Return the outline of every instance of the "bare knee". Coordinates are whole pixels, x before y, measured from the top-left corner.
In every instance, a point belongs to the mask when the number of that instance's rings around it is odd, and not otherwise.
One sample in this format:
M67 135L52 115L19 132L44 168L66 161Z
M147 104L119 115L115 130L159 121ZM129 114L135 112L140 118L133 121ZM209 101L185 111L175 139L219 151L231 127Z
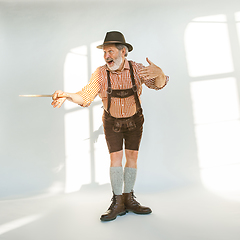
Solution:
M125 167L137 168L137 167L138 151L134 150L127 150L126 148L125 152L126 158L126 162Z
M111 162L110 166L113 167L118 167L122 166L122 162L123 152L121 149L121 151L110 153L110 158Z

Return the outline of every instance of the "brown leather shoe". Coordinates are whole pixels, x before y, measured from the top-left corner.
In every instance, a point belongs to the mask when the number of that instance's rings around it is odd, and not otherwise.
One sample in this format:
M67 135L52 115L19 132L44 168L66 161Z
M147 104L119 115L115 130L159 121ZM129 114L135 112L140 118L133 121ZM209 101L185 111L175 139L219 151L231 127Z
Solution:
M121 195L116 195L114 194L111 200L112 202L112 203L106 212L101 216L100 220L103 221L110 221L116 219L116 218L118 215L121 216L127 213L126 212L125 206L123 200L123 196Z
M153 211L148 207L146 207L139 205L141 204L134 199L136 198L133 193L134 192L129 192L131 193L123 193L124 204L125 204L126 209L127 213L129 211L131 211L137 214L149 214Z

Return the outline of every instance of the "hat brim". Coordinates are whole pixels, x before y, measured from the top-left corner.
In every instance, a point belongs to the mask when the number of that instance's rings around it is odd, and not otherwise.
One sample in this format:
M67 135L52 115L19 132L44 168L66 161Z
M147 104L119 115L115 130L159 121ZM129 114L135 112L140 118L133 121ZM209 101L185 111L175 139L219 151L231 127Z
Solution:
M125 45L128 49L128 50L130 53L133 49L132 45L127 43L123 43L119 41L107 41L109 42L105 42L104 44L97 46L98 49L102 49L103 47L103 46L111 44L116 44L114 43Z

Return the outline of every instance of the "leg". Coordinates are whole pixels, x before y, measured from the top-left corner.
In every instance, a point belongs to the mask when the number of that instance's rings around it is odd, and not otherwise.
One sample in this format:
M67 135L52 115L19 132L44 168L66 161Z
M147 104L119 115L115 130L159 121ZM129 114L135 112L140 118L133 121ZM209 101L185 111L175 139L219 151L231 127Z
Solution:
M122 161L123 153L122 149L123 145L123 137L122 133L117 133L113 131L113 126L114 122L109 115L104 112L103 119L103 123L105 135L106 140L110 154L110 177L113 194L112 201L112 203L106 212L102 215L100 219L103 221L110 221L115 219L118 215L122 215L126 214L126 211L125 206L123 202L122 190L123 182L123 176Z
M115 219L118 215L120 216L125 214L126 212L122 194L123 178L123 172L122 163L123 151L121 150L122 151L114 152L110 153L110 158L111 162L110 167L110 177L113 194L112 203L106 212L102 215L100 219L103 221L110 221Z
M137 163L138 151L134 150L129 150L127 149L125 150L126 162L124 170L124 193L130 193L133 189L135 183L137 171Z
M113 193L116 195L122 195L123 179L123 172L122 163L123 151L121 150L122 151L114 152L110 153L110 158L111 162L110 167L110 179Z
M152 212L152 210L148 207L141 206L140 203L135 200L135 197L133 193L133 187L135 183L137 170L137 165L138 151L132 150L125 150L126 159L126 163L124 171L124 191L123 195L124 199L124 203L127 211L131 211L138 214L148 214Z
M143 115L140 115L138 120L136 120L136 128L134 131L130 131L129 134L125 134L125 147L126 163L124 171L124 194L123 192L124 203L127 211L131 211L135 213L142 214L148 214L152 212L150 208L141 206L140 203L135 200L135 196L133 194L133 188L135 183L137 171L137 167L138 151L142 135L144 118L143 119Z
M137 118L135 122L136 126L136 128L132 130L125 133L124 132L125 144L125 150L126 162L124 172L124 193L130 193L133 189L133 187L135 183L137 170L137 166L138 152L141 140L143 128L143 124L144 118L143 120L143 115L138 116L136 114Z

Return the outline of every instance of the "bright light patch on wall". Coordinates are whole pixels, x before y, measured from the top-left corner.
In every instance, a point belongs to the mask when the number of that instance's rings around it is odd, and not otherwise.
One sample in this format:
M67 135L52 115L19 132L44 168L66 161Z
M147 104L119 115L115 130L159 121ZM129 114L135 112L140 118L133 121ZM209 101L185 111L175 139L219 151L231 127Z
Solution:
M236 12L235 15L235 20L236 22L240 22L240 12Z
M231 198L235 198L239 193L240 174L234 170L240 168L240 153L239 149L240 143L240 132L239 109L236 80L232 78L220 79L216 80L192 82L191 85L191 94L193 102L196 141L198 149L198 153L199 165L201 169L200 173L202 181L207 188L225 197Z
M198 149L199 165L202 169L234 164L239 164L240 160L240 153L239 149L240 143L240 120L232 121L223 122L212 124L208 124L200 125L196 126L195 131ZM239 184L240 182L240 173L239 176ZM226 178L226 182L228 181Z
M83 108L67 101L64 103L66 111L71 111L66 113L65 118L65 138L66 160L66 179L65 192L68 193L78 191L82 185L91 184L91 181L95 181L99 184L109 183L109 156L103 133L102 122L102 114L103 112L101 100L98 96L94 101L95 106L87 108ZM80 90L86 85L89 80L88 74L90 69L92 74L98 66L105 64L103 57L103 51L96 48L96 46L101 44L103 41L98 41L91 44L89 49L87 46L83 46L76 48L70 50L66 57L64 68L64 91L69 92L75 92ZM91 66L87 66L90 58ZM94 162L93 164L92 153L94 153ZM93 133L90 133L90 129L93 129ZM92 115L92 119L88 118ZM95 177L91 176L92 173Z
M204 17L194 19L187 27L185 34L185 41L186 55L189 73L193 80L190 84L196 140L197 146L201 180L206 187L212 191L226 198L240 200L240 150L240 113L238 89L236 79L232 77L222 78L219 79L219 75L229 73L233 71L233 66L229 37L225 15L216 15ZM207 76L212 75L210 80L205 80L200 81L201 76ZM235 15L236 20L240 18L240 12ZM238 34L240 34L240 28L238 24ZM198 76L198 82L193 78ZM214 75L218 76L213 79Z
M80 189L83 184L90 184L91 180L90 171L91 171L90 166L90 161L89 124L89 114L87 109L80 109L82 110L72 112L65 115L65 140L66 162L66 179L65 192L67 193L77 191Z
M240 199L240 183L239 185L240 179L239 175L240 169L240 164L235 164L237 165L231 165L215 167L215 168L204 169L201 173L201 177L204 185L208 187L208 189L218 193L219 195L224 197L228 199L239 201Z
M105 184L110 182L109 175L109 156L105 139L103 132L102 120L103 108L101 108L102 105L101 100L98 96L95 100L95 102L99 101L99 105L94 106L93 109L93 129L95 138L94 143L94 150L95 172L95 181L99 184ZM103 50L95 48L99 45L104 41L98 41L91 44L91 70L93 73L96 69L98 67L105 64L105 62L103 56Z
M236 12L238 13L235 13L235 17L237 30L239 43L240 46L240 12Z
M100 106L102 105L98 105L93 107L93 120L94 120L93 124L95 140L94 149L95 169L95 179L101 186L101 184L105 184L110 182L109 175L109 170L110 160L108 152L104 134L103 133L103 129L101 117L103 113L103 109Z
M64 91L69 92L76 92L82 89L82 87L86 85L88 81L88 72L87 51L87 46L80 46L82 47L75 48L70 50L66 57L64 65ZM77 106L74 104L68 101L67 100L64 104L64 108L67 109L71 109Z
M103 50L101 49L96 48L97 46L102 44L103 41L97 41L95 42L90 45L91 55L91 73L92 73L100 66L104 65L105 63L103 56ZM97 96L95 100L95 102L97 101L101 101L101 99Z
M90 48L91 50L91 72L93 73L96 69L98 67L105 64L104 58L103 55L103 50L101 49L96 48L97 46L102 44L103 41L98 41L93 43L92 43Z
M227 23L222 22L225 17L217 15L218 16L212 16L201 18L194 19L193 22L189 23L186 29L184 38L185 42L186 56L190 76L195 77L202 76L225 73L231 72L234 70L233 67L231 52L229 36L228 32ZM215 22L218 17L221 21L219 22Z
M218 166L224 164L231 164L239 162L240 156L239 146L240 144L240 130L239 119L240 117L238 99L236 79L232 78L223 78L225 79L220 79L200 81L191 83L191 94L193 107L196 137L198 147L199 159L199 164L201 168Z
M226 15L222 14L218 14L220 15L215 15L209 16L199 17L192 20L192 22L226 22L227 20Z
M240 118L238 99L237 86L236 79L232 78L225 78L223 79L208 80L202 81L192 82L190 86L193 108L194 120L195 124L213 123L221 121L227 121Z

